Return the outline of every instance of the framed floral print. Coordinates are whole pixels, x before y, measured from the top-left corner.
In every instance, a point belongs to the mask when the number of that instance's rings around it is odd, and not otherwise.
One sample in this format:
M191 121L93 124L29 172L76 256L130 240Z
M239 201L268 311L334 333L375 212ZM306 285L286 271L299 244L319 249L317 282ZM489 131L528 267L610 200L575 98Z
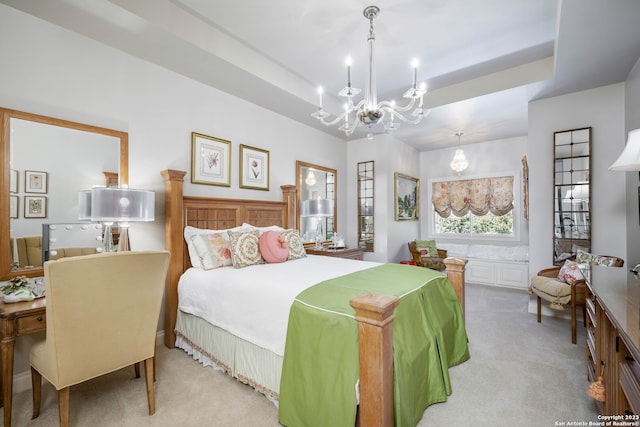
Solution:
M394 173L395 183L395 221L406 220L417 220L419 217L419 179L398 173Z
M269 151L244 145L240 145L240 187L243 188L263 190L269 190Z
M47 218L47 196L24 196L24 218Z
M48 176L47 172L37 171L31 171L28 170L24 171L25 179L25 184L24 191L27 193L39 193L46 194L47 192Z
M17 219L18 217L18 212L19 196L15 195L10 195L10 207L9 212L10 210L10 215L9 215L11 219Z
M12 169L10 171L10 193L18 193L18 170Z
M192 156L191 183L223 186L230 187L231 145L230 141L192 132Z

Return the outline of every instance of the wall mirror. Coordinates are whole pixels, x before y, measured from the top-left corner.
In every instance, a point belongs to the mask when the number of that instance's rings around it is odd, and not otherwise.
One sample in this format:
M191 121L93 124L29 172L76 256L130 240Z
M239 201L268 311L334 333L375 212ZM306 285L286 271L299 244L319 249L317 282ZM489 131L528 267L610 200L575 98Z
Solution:
M0 108L0 148L2 155L0 166L0 188L2 200L0 204L0 281L19 275L25 275L31 277L43 275L42 265L28 265L20 267L17 248L17 239L33 237L34 244L38 244L37 238L42 238L43 223L76 223L78 219L78 192L96 185L105 185L105 172L117 173L120 185L128 184L128 133L14 110Z
M591 251L591 212L590 208L591 182L590 178L591 160L591 127L554 132L554 236L553 240L554 258L554 265L562 265L566 259L575 257L578 249Z
M330 239L333 234L337 232L337 170L300 161L296 161L296 173L297 179L296 188L298 208L297 225L304 243L320 241L325 242Z
M358 162L357 167L358 175L357 179L358 203L358 245L367 252L374 252L374 161L368 161L366 162Z

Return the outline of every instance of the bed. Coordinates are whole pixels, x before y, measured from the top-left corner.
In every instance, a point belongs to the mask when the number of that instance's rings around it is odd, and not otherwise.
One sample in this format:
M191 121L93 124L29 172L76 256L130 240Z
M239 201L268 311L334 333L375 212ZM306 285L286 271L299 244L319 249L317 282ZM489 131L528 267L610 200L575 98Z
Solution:
M170 348L178 346L205 365L214 365L280 403L280 420L286 425L303 424L295 418L305 402L297 401L298 394L310 393L308 382L296 380L300 361L309 359L305 352L321 353L327 346L319 339L290 350L291 339L287 338L285 352L283 335L300 328L272 326L271 317L288 317L290 305L292 314L309 309L324 312L356 312L348 315L338 315L337 319L348 325L345 333L355 339L343 339L356 346L344 355L350 362L332 361L340 366L354 366L345 371L347 375L359 379L358 394L349 392L349 402L343 405L348 418L360 425L394 425L394 392L399 397L398 378L402 376L399 372L394 373L394 347L398 338L407 335L397 325L402 324L401 318L394 323L394 310L405 311L409 297L421 302L429 292L436 303L428 311L438 312L439 305L444 328L455 330L455 345L445 346L440 329L436 331L432 351L440 351L438 376L448 396L450 392L447 368L467 359L466 334L464 330L464 260L447 259L447 278L440 273L403 265L386 265L328 257L312 256L279 264L259 265L241 269L223 268L215 273L230 274L243 282L256 282L267 276L266 270L290 269L277 274L306 279L281 284L286 293L281 301L271 300L272 292L260 294L260 287L250 288L245 295L258 295L258 300L236 296L236 300L224 302L237 311L234 323L219 323L194 305L204 298L203 284L189 301L184 290L185 283L196 283L203 272L191 267L189 253L185 240L185 226L203 230L222 230L246 227L263 228L277 226L287 229L295 229L296 207L295 186L282 186L283 201L258 201L184 196L182 192L184 171L166 170L161 173L165 181L165 223L166 245L171 254L165 294L165 345ZM415 275L433 274L427 278L432 285L418 287L419 291L397 290L398 295L366 292L360 289L353 289L352 283L370 281L366 274L384 277L376 268L388 269L387 277L396 277L400 268ZM309 285L335 276L346 278L347 285L341 293L349 296L337 306L333 302L328 303L332 310L317 309L312 301L299 300ZM279 314L270 314L260 321L260 309L280 304ZM248 317L263 328L247 333L242 324ZM215 280L229 284L212 300L220 300L233 286L229 277ZM287 391L280 382L290 384L307 384L306 390ZM414 420L398 422L398 407L395 420L399 425L415 425ZM336 351L332 351L319 359L330 359ZM438 396L428 404L447 399ZM224 311L224 307L212 310L217 313ZM262 287L272 290L277 284ZM327 287L334 288L336 283L331 282ZM301 336L309 335L307 331L302 331Z

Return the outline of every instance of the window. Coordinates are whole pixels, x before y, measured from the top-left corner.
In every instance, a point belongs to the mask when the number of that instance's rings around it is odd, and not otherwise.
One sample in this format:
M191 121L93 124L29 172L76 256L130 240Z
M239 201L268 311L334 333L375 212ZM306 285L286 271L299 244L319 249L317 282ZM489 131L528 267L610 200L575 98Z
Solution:
M436 235L451 237L491 237L495 238L510 237L515 237L514 210L514 175L494 177L462 180L434 181L431 186L432 214L432 232Z

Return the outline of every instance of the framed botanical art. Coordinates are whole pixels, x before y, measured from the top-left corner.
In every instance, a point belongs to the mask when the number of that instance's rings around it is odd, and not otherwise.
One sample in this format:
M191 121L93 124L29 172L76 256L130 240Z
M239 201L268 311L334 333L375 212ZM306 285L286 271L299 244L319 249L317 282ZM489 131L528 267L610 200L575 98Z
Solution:
M47 194L48 176L47 172L37 171L31 171L27 170L24 171L25 179L25 184L24 191L27 193L40 193Z
M47 218L47 196L24 196L24 218Z
M419 217L419 179L406 175L398 173L394 173L395 183L395 221L406 220L417 220Z
M230 174L231 142L229 141L193 132L192 135L192 156L191 183L223 186L230 187Z
M18 171L14 169L10 169L10 192L13 193L18 193Z
M269 190L269 151L244 145L240 145L240 187L243 188L263 190Z
M9 215L11 219L17 219L18 217L18 210L19 196L10 195L10 215Z

